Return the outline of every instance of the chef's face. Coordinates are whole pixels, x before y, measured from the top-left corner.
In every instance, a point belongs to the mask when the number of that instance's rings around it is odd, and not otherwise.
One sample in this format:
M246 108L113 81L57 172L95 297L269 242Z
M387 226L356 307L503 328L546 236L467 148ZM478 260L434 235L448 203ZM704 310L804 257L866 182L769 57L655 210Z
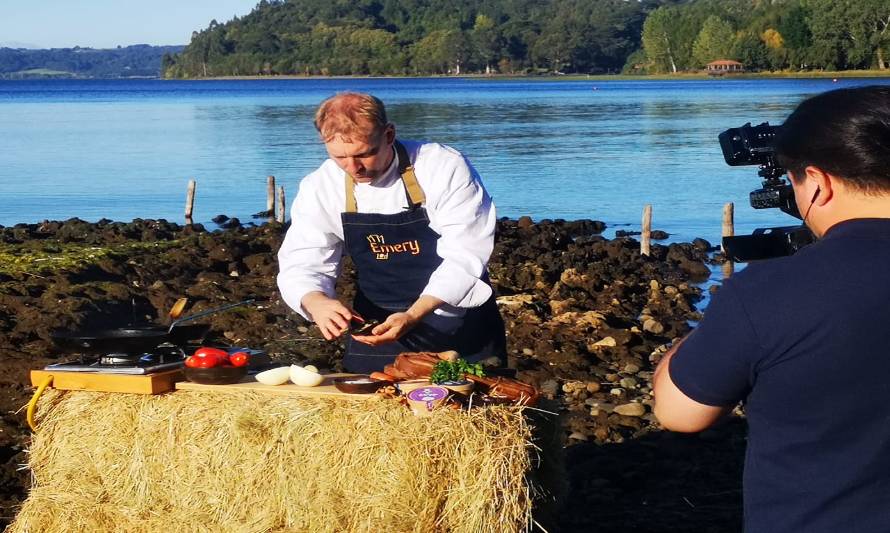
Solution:
M348 173L359 183L369 183L382 175L389 167L393 158L393 152L392 148L395 138L395 132L393 124L388 124L384 130L372 135L368 138L362 138L358 136L346 137L336 134L324 143L329 155L341 169Z

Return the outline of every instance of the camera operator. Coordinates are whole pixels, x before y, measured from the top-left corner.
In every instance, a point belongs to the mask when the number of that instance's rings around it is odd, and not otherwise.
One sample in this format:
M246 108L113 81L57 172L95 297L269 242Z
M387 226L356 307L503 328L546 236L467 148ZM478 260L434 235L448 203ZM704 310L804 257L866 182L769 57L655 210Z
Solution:
M694 433L712 425L739 402L744 400L749 432L743 484L746 532L890 532L890 334L890 123L890 86L834 90L803 101L779 130L775 145L777 160L787 171L803 221L820 240L792 256L753 264L725 282L710 304L700 325L664 357L654 375L655 414L666 429Z

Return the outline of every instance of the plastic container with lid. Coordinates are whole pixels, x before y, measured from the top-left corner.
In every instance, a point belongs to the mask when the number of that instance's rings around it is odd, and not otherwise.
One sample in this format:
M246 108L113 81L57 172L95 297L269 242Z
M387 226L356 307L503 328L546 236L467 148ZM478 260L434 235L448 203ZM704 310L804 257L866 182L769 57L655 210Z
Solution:
M435 386L427 386L412 390L407 395L408 403L413 413L418 416L428 416L445 401L451 391L443 387Z

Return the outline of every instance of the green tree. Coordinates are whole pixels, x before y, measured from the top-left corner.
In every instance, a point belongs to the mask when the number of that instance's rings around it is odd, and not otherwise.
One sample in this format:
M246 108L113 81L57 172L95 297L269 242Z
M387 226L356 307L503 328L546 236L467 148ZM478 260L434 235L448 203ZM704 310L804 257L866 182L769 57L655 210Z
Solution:
M674 21L679 9L674 7L661 7L649 14L643 25L642 42L646 57L651 61L654 72L671 72L675 73L678 71L676 54L677 42L677 36L673 26Z
M857 65L851 64L850 57L863 56L863 51L855 49L864 43L853 41L851 32L852 20L857 9L856 5L859 0L801 0L801 4L807 11L807 22L812 35L812 44L807 55L810 63L815 66L832 70L852 68Z
M706 19L704 25L693 43L692 54L694 65L700 68L715 60L729 58L732 49L734 38L734 33L731 25L719 17L712 15Z
M470 37L474 53L480 64L484 66L486 73L491 73L492 68L492 64L500 58L501 40L494 21L489 17L481 13L476 15L475 22Z
M469 54L470 46L464 33L456 30L437 30L430 33L414 46L412 52L412 64L417 72L446 73L460 74Z
M812 45L812 35L807 20L807 12L801 5L795 5L778 20L777 31L782 35L787 55L788 64L800 68L806 68L809 54L809 50Z
M869 67L872 59L877 67L882 70L887 69L887 62L884 55L890 44L890 3L886 0L858 0L852 8L851 17L851 39L857 44L850 53L851 61Z
M734 44L730 55L742 63L746 69L753 70L763 70L771 67L768 50L760 36L748 31L741 34Z

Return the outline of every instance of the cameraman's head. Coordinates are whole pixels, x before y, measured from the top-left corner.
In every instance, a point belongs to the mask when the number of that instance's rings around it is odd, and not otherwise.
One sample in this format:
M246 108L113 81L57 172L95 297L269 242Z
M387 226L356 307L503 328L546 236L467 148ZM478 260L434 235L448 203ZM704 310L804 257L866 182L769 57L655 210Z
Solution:
M798 207L806 223L818 237L836 223L853 218L890 218L890 86L871 86L861 88L834 90L808 99L801 103L780 128L775 144L777 159L780 165L788 170Z

